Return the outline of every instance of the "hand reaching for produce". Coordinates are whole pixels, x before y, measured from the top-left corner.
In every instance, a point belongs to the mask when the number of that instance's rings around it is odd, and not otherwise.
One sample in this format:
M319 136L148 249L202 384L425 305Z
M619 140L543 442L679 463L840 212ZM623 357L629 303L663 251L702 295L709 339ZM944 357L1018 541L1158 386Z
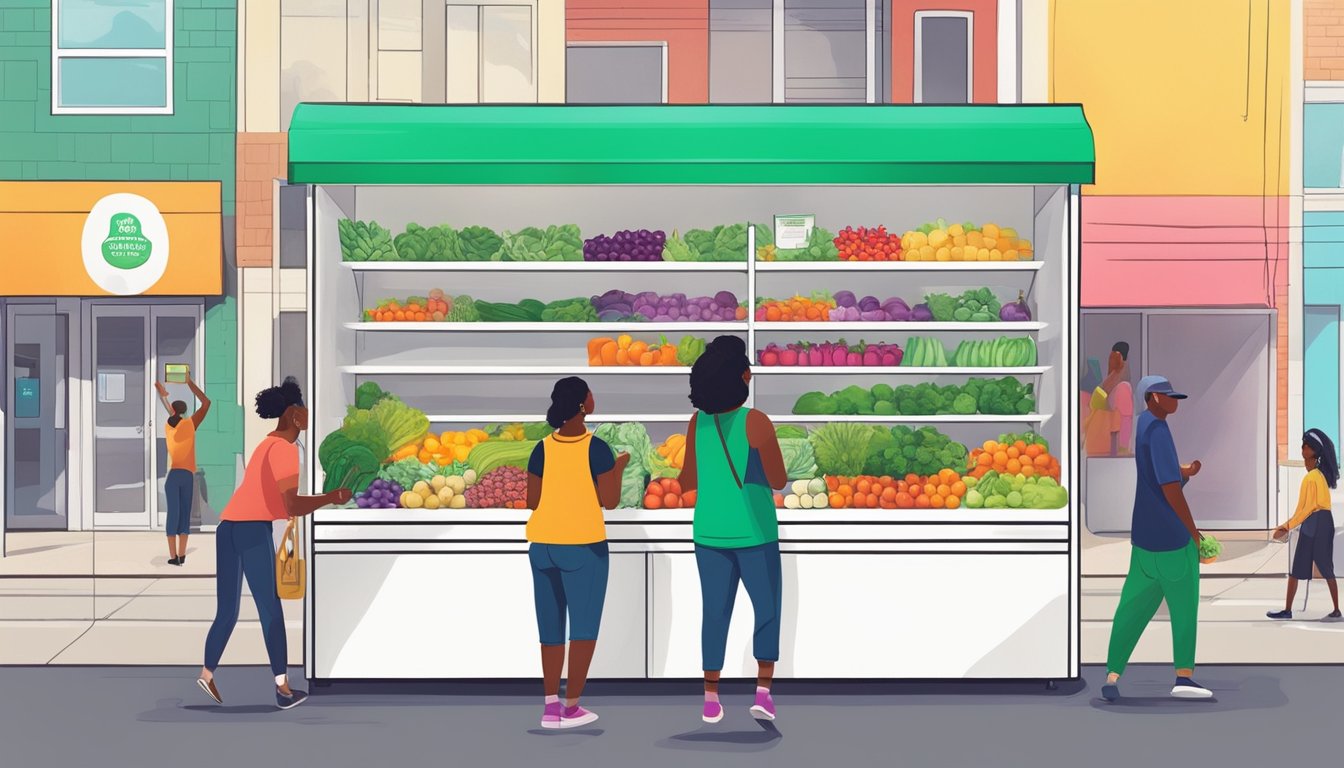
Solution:
M1192 478L1199 474L1202 468L1202 465L1200 461L1196 460L1189 465L1182 467L1182 476L1187 479Z
M353 495L351 490L347 488L339 488L330 493L333 504L343 505L349 502Z

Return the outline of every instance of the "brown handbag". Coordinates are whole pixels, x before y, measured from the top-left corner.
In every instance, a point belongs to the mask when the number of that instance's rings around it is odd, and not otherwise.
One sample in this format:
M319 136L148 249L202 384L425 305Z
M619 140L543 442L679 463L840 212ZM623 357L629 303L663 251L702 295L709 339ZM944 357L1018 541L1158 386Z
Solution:
M306 564L304 559L300 557L298 525L298 518L291 518L288 522L276 556L276 587L279 598L290 600L304 599L306 584Z

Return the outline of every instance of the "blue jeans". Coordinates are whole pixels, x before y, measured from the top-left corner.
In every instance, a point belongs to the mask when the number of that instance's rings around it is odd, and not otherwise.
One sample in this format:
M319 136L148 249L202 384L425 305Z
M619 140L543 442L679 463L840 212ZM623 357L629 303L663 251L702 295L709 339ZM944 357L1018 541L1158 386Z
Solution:
M757 661L775 662L779 659L780 625L782 609L782 571L778 541L752 547L724 549L696 545L695 552L702 590L702 656L704 671L722 671L728 634L739 581L744 585L752 604L754 615L753 654Z
M557 545L534 543L529 546L529 558L533 573L535 606L541 645L564 646L567 613L570 627L569 640L597 640L604 604L609 571L609 553L607 543L603 542L587 545Z
M275 555L271 522L262 521L222 521L216 530L217 574L217 612L206 638L204 667L212 672L217 668L238 618L244 577L253 594L273 675L287 674L287 645L283 611L276 587Z
M171 469L165 479L165 493L167 504L167 522L165 531L167 536L190 534L191 513L194 478L192 471L184 469Z

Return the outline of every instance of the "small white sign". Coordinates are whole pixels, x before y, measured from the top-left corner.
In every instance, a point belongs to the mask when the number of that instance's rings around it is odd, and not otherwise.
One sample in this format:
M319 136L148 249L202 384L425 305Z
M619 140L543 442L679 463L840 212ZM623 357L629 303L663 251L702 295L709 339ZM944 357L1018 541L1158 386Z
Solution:
M165 221L156 206L146 198L131 193L116 193L104 197L95 204L86 219L82 237L82 256L86 271L95 284L110 294L125 296L142 294L156 284L166 271L169 255L169 242Z
M776 215L775 220L775 245L778 250L791 250L808 248L815 223L815 215L790 215L784 216Z

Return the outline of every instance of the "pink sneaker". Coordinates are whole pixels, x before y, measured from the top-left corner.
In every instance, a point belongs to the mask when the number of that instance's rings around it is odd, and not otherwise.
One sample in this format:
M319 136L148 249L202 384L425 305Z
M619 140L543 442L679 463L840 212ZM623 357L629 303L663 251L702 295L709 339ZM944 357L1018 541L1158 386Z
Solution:
M593 723L599 719L598 715L580 706L577 706L564 708L558 727L564 729L581 727Z
M562 716L564 708L562 703L558 702L546 704L541 722L541 726L546 729L558 729L562 727Z
M771 693L767 690L758 690L756 694L754 705L750 709L752 716L758 720L763 720L772 721L776 719L776 710Z
M713 724L722 721L724 715L724 711L720 702L706 700L703 707L702 718L704 722Z

